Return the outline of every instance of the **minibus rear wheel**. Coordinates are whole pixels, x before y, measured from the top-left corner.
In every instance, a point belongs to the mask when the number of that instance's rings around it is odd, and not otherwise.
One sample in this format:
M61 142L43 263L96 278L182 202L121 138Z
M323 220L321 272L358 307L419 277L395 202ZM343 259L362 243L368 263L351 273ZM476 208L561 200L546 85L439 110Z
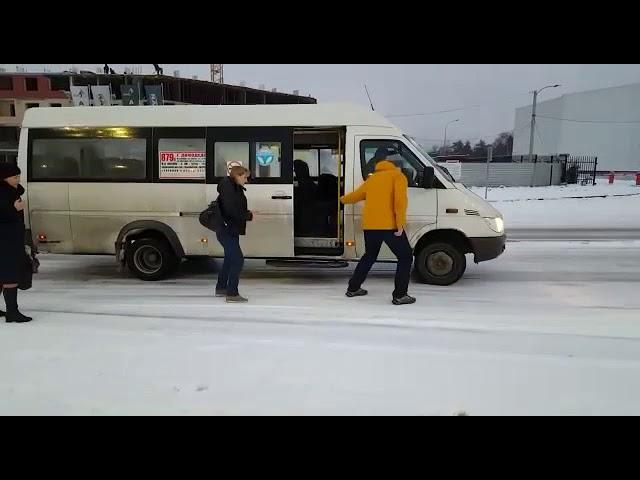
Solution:
M164 279L175 273L179 264L179 260L169 243L166 240L158 238L144 238L140 239L136 239L127 246L125 257L128 267L133 274L138 278L145 281L155 281Z

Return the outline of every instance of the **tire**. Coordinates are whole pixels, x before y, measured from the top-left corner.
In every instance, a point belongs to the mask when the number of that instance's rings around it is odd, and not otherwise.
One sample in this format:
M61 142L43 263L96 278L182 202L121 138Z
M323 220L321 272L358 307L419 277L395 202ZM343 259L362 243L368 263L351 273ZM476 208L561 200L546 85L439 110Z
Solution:
M452 285L461 279L466 270L466 258L459 248L452 244L439 242L426 245L416 256L416 271L419 280L423 283L434 285L445 286Z
M179 264L180 260L166 240L155 238L136 239L127 247L125 255L126 262L130 271L138 278L145 281L155 281L164 279L175 273Z

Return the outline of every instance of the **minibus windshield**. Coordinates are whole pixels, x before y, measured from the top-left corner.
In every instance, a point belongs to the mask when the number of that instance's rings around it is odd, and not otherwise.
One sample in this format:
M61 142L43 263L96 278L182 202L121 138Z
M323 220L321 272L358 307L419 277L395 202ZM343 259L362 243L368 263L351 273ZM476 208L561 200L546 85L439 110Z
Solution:
M404 135L411 144L419 151L422 156L427 162L441 173L450 181L453 183L456 183L456 181L446 168L441 167L440 165L435 162L419 143L414 139L408 135Z

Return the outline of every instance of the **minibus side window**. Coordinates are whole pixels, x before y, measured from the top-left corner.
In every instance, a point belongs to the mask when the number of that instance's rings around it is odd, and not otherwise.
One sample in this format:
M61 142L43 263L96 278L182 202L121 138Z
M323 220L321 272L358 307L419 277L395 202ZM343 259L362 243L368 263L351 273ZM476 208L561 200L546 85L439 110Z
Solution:
M293 184L293 129L289 128L273 127L214 127L207 129L207 138L210 161L207 182L216 183L228 176L229 168L235 166L243 166L249 170L252 183L265 185L286 184Z
M338 167L340 160L338 154L338 150L332 149L320 149L320 174L327 174L335 176L339 175L338 174Z
M159 180L184 181L198 181L202 183L206 182L206 139L204 138L159 138L158 143Z
M251 178L279 178L281 175L281 164L282 158L281 156L282 146L280 142L255 142L255 148L256 156L255 161L251 166Z
M205 184L207 177L207 162L208 158L206 134L206 128L198 127L158 127L153 129L153 183L168 183Z
M319 168L318 149L311 149L307 150L294 150L294 160L299 160L307 164L309 168L309 173L312 178L317 178L319 175Z
M365 179L375 171L375 167L379 158L385 158L393 163L400 168L407 178L409 187L420 187L420 183L424 168L422 164L419 160L402 142L390 140L365 140L360 143L361 162L363 179Z
M338 176L338 167L339 161L337 149L325 148L311 148L309 149L301 150L299 149L294 151L294 159L302 161L308 165L309 169L309 173L312 178L317 178L321 175L329 175Z
M31 171L33 180L52 180L95 181L141 181L147 178L146 162L147 140L143 138L42 138L33 140Z
M214 171L215 177L223 178L227 176L229 169L233 166L243 166L248 169L250 154L250 146L249 142L216 142L214 148Z
M121 183L144 183L152 181L152 130L148 128L110 127L67 127L46 129L29 129L29 140L27 156L29 181L40 182Z

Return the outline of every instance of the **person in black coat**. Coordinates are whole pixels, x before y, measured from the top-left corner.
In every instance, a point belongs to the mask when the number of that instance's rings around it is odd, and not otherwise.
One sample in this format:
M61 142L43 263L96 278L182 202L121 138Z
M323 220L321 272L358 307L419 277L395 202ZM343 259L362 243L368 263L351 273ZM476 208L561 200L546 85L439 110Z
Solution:
M25 191L20 184L20 169L14 164L0 164L0 288L3 292L8 312L0 312L0 316L6 316L6 323L23 323L33 320L19 312L17 299L18 285L28 276L25 248L24 202L21 198Z
M244 257L240 245L239 237L246 234L246 222L253 220L253 214L248 208L244 185L247 183L250 171L240 166L235 166L230 169L230 174L220 182L217 189L219 194L218 201L224 224L217 229L216 236L223 247L225 256L222 269L219 274L216 290L216 296L225 296L228 303L241 303L248 302L247 298L241 296L238 291L239 277L244 264Z

